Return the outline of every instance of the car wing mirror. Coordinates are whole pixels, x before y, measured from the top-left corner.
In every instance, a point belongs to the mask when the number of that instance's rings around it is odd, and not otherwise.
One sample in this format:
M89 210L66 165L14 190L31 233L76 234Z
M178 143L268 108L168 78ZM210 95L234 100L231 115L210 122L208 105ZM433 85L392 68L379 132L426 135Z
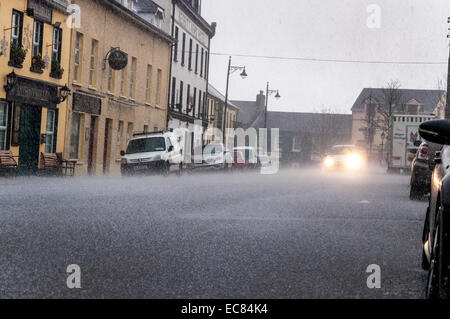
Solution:
M422 138L426 140L434 143L446 145L450 145L450 120L433 120L422 123L419 127L419 133Z
M168 148L168 152L172 152L174 149L173 145L172 145Z
M121 156L125 156L126 155L125 151L121 150L120 153Z

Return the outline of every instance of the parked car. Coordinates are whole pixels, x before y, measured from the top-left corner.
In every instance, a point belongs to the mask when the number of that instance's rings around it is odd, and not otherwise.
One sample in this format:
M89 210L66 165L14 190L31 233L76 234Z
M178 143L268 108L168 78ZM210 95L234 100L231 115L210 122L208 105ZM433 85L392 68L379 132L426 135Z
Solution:
M436 156L434 160L433 169L430 186L430 197L423 229L423 234L422 265L423 269L428 270L428 278L426 288L426 294L428 298L449 298L450 294L450 284L448 279L450 275L450 238L449 234L450 226L450 120L433 120L421 124L419 128L419 133L424 140L431 142L444 145L441 152L436 152Z
M270 167L271 164L271 160L269 156L268 155L260 154L262 155L258 155L258 157L261 167Z
M363 152L354 145L335 145L327 152L324 158L322 164L325 170L342 169L354 171L358 171L363 169L366 165L366 159Z
M417 141L416 146L418 145L418 149L414 159L412 161L411 169L410 192L410 199L418 199L423 198L426 194L430 192L430 186L432 171L430 167L432 166L436 151L439 151L442 147L442 145L425 141Z
M176 171L180 174L183 167L182 158L182 150L174 133L167 131L160 132L151 132L135 133L132 138L128 143L126 151L121 151L121 172L123 176L132 175L138 173L143 173L158 172L167 175L171 172Z
M195 152L193 157L194 161L194 168L197 169L203 168L220 169L231 169L233 164L233 160L231 152L225 147L223 143L214 142L204 146L201 152Z
M258 155L257 149L253 147L235 147L234 149L233 147L233 152L239 151L240 153L241 151L244 156L245 162L247 168L253 169L261 167L261 164Z

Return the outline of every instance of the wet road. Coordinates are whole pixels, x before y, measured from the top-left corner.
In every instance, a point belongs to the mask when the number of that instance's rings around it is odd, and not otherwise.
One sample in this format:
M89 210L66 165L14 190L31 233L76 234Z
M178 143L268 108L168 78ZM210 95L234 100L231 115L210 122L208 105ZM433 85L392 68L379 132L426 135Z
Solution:
M374 171L361 176L337 173L325 175L316 170L286 170L275 175L245 174L198 174L185 176L129 178L75 178L61 179L41 178L0 180L0 298L21 297L57 298L330 298L422 298L426 274L420 268L420 239L426 203L408 200L408 177ZM381 267L381 289L368 289L366 267L374 263ZM67 289L68 264L78 264L81 270L81 289Z

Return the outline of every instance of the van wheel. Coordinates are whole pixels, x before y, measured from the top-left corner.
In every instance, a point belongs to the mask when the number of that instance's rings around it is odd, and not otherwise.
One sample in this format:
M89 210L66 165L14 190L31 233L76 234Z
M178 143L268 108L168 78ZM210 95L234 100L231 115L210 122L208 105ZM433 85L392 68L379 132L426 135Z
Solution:
M179 166L177 173L177 176L182 176L183 174L183 163L180 163Z
M170 172L170 165L169 163L165 163L163 167L162 172L163 176L169 176Z

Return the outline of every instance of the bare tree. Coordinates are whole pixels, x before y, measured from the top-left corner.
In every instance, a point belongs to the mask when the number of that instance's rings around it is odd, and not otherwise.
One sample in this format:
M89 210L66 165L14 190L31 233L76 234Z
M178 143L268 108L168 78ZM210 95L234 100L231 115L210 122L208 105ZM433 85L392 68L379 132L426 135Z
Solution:
M345 142L342 140L342 136L337 133L342 131L342 122L338 118L342 116L342 115L338 113L336 109L328 107L322 107L322 109L312 114L312 124L314 128L314 132L312 150L313 152L322 153L329 148L335 144Z
M400 105L402 98L402 93L400 89L401 86L399 80L391 80L382 91L383 93L383 99L382 103L378 105L377 110L377 118L375 122L376 127L386 136L387 145L387 162L390 163L391 161L393 145L393 118L394 108Z

